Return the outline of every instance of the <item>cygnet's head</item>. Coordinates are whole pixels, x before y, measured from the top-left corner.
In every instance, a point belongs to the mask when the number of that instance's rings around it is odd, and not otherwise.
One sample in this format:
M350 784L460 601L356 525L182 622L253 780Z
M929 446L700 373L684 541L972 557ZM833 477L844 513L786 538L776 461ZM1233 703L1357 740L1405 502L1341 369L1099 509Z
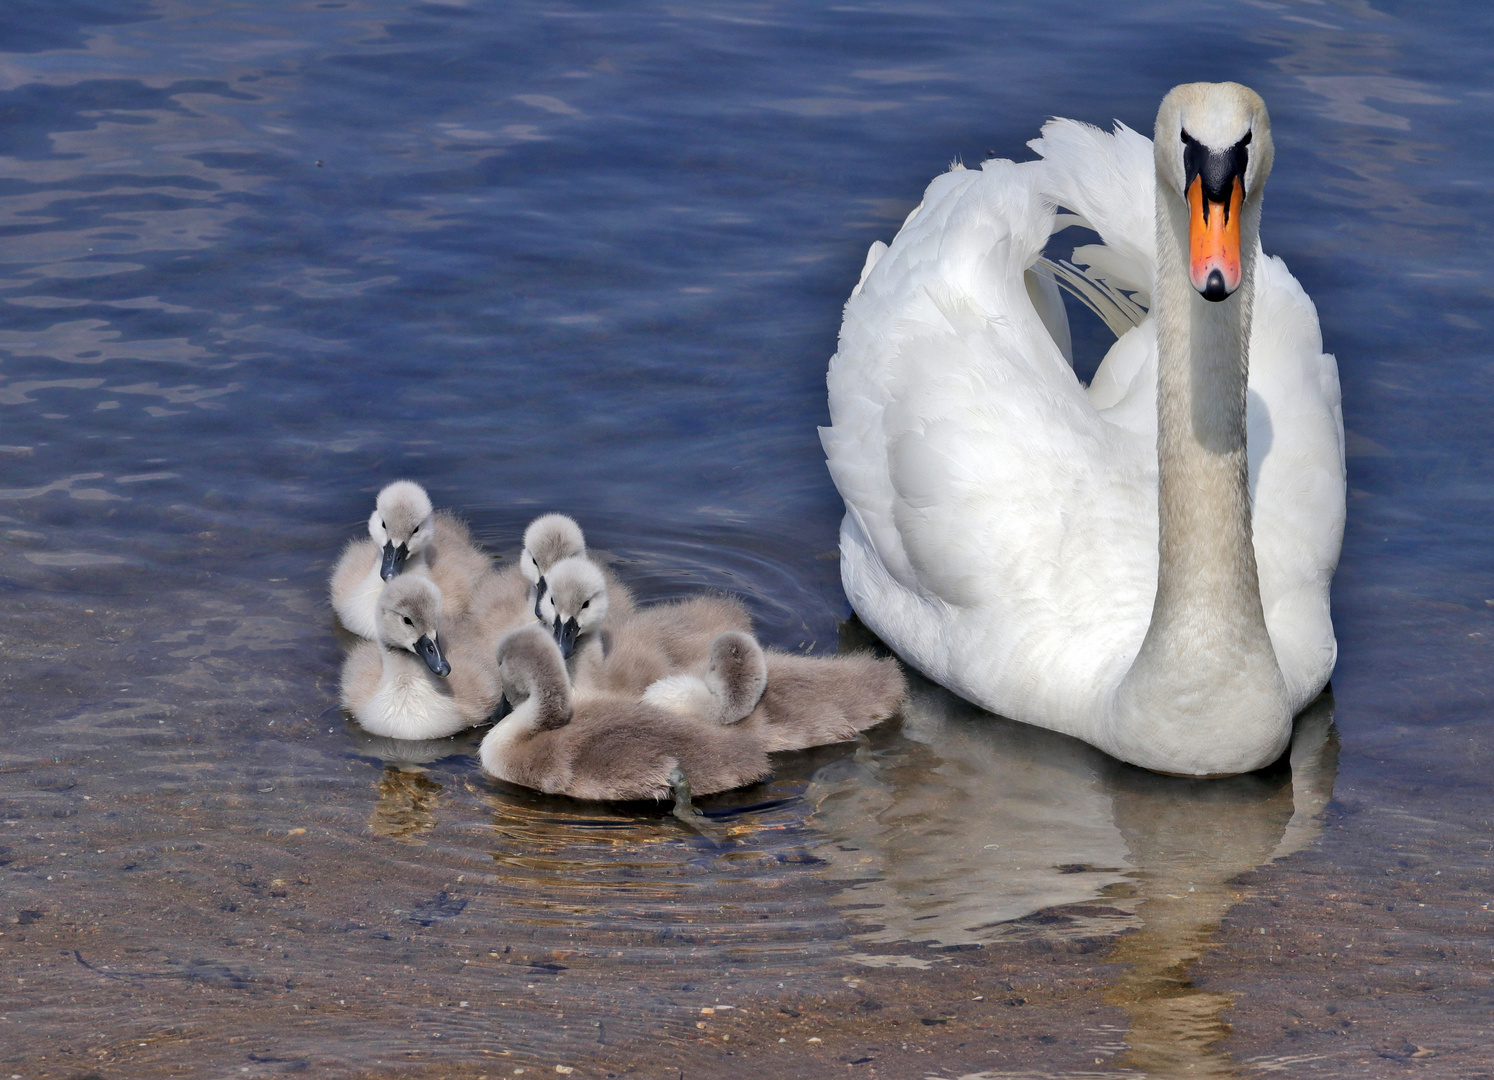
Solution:
M534 698L538 714L535 726L541 730L563 726L571 718L571 699L569 679L561 653L551 635L539 626L528 626L511 631L499 642L497 660L505 706L516 711Z
M450 666L440 652L439 635L441 604L441 591L426 577L414 574L395 577L386 583L379 596L378 629L380 642L387 648L401 649L418 655L434 674L445 677L450 671Z
M766 687L767 673L765 657L759 643L750 635L736 630L721 633L713 642L706 682L716 703L718 722L734 723L748 715L757 705Z
M544 576L549 588L536 602L536 611L541 621L551 630L564 658L569 659L579 637L598 625L607 615L608 603L605 580L599 568L582 554L563 559L551 566Z
M1170 91L1161 103L1154 133L1154 155L1161 197L1174 199L1174 218L1188 220L1187 273L1194 288L1208 301L1221 302L1234 293L1244 278L1245 261L1253 259L1263 185L1271 169L1274 153L1268 113L1260 96L1243 85L1229 82L1183 84Z
M551 513L535 519L525 530L520 558L521 571L535 591L536 617L540 617L539 601L547 589L546 573L557 561L585 553L585 543L583 533L575 520L563 514Z
M408 557L423 550L430 543L433 533L433 508L427 493L419 484L404 479L387 485L378 495L375 510L369 520L369 534L382 550L381 575L386 581L400 574Z

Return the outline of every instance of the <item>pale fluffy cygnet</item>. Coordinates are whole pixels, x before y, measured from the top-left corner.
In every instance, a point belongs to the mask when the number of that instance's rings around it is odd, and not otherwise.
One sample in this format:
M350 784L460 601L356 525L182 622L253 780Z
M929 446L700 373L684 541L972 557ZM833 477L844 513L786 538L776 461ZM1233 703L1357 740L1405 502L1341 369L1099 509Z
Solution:
M448 736L485 720L495 710L502 693L490 638L476 621L470 618L443 620L441 592L430 579L418 574L403 574L386 582L379 600L377 626L378 642L360 642L345 660L341 682L342 706L370 733L404 739L433 739Z
M906 680L896 658L879 659L867 653L826 656L804 656L766 649L766 686L754 709L740 724L755 729L769 752L796 750L855 739L858 734L898 714L907 696Z
M465 523L449 513L434 511L427 493L419 484L401 479L381 489L368 523L369 539L354 539L347 544L329 580L332 604L344 628L371 641L377 638L379 597L385 581L406 572L430 576L442 590L446 616L459 616L468 612L472 596L484 578L492 573L491 559L475 544Z
M573 696L564 660L552 635L534 625L508 633L496 652L505 698L514 708L484 738L479 754L484 771L503 780L553 794L564 794L578 799L616 801L675 798L677 815L690 821L689 794L723 791L757 782L769 774L769 764L760 739L747 728L696 723L635 699L618 695Z
M732 724L749 715L762 697L767 681L767 668L763 650L749 634L737 631L728 631L719 635L711 645L708 665L703 676L685 673L667 676L652 683L645 691L642 700L684 716L701 718L713 724Z
M795 750L846 741L896 714L906 697L906 682L897 661L862 654L828 657L805 657L761 648L749 634L731 632L720 635L712 645L709 664L704 674L689 672L664 677L646 687L643 700L684 716L727 725L739 721L761 738L768 752Z

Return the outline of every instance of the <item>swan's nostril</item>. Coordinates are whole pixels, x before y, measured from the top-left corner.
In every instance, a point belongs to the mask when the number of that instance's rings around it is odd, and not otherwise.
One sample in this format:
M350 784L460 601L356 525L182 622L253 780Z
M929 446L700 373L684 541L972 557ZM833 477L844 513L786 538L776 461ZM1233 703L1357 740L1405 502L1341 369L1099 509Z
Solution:
M1227 298L1230 293L1226 286L1224 276L1220 270L1214 269L1209 274L1204 287L1200 292L1205 299L1215 303Z

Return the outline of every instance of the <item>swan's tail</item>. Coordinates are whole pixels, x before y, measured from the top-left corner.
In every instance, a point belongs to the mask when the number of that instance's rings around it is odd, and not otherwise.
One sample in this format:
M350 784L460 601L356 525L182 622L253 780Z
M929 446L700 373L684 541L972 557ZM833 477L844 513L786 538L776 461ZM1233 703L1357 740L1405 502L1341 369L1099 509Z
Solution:
M767 683L756 709L743 722L760 732L768 752L794 750L851 740L861 732L896 714L906 698L906 682L897 661L860 654L825 657L806 657L774 651L766 651Z

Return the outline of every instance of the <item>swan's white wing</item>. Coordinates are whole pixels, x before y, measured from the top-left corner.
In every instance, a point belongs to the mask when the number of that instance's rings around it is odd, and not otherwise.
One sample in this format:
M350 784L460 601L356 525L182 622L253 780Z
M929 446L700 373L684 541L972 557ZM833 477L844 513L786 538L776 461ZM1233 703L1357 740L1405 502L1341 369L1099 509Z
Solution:
M1074 212L1104 239L1104 246L1092 245L1074 250L1074 262L1090 267L1091 275L1102 278L1123 289L1140 291L1146 298L1151 292L1156 264L1155 217L1155 169L1151 140L1118 122L1112 134L1078 121L1056 118L1043 126L1041 137L1027 144L1048 162L1045 183L1057 204Z
M848 304L839 353L830 366L832 427L822 433L830 469L848 505L849 546L844 575L854 605L863 618L932 676L990 707L1022 719L1040 704L1050 727L1056 698L1072 696L1076 711L1125 670L1145 628L1156 581L1155 438L1106 422L1097 414L1032 305L1023 276L1046 240L1053 221L1039 163L988 162L980 173L957 171L940 178Z

